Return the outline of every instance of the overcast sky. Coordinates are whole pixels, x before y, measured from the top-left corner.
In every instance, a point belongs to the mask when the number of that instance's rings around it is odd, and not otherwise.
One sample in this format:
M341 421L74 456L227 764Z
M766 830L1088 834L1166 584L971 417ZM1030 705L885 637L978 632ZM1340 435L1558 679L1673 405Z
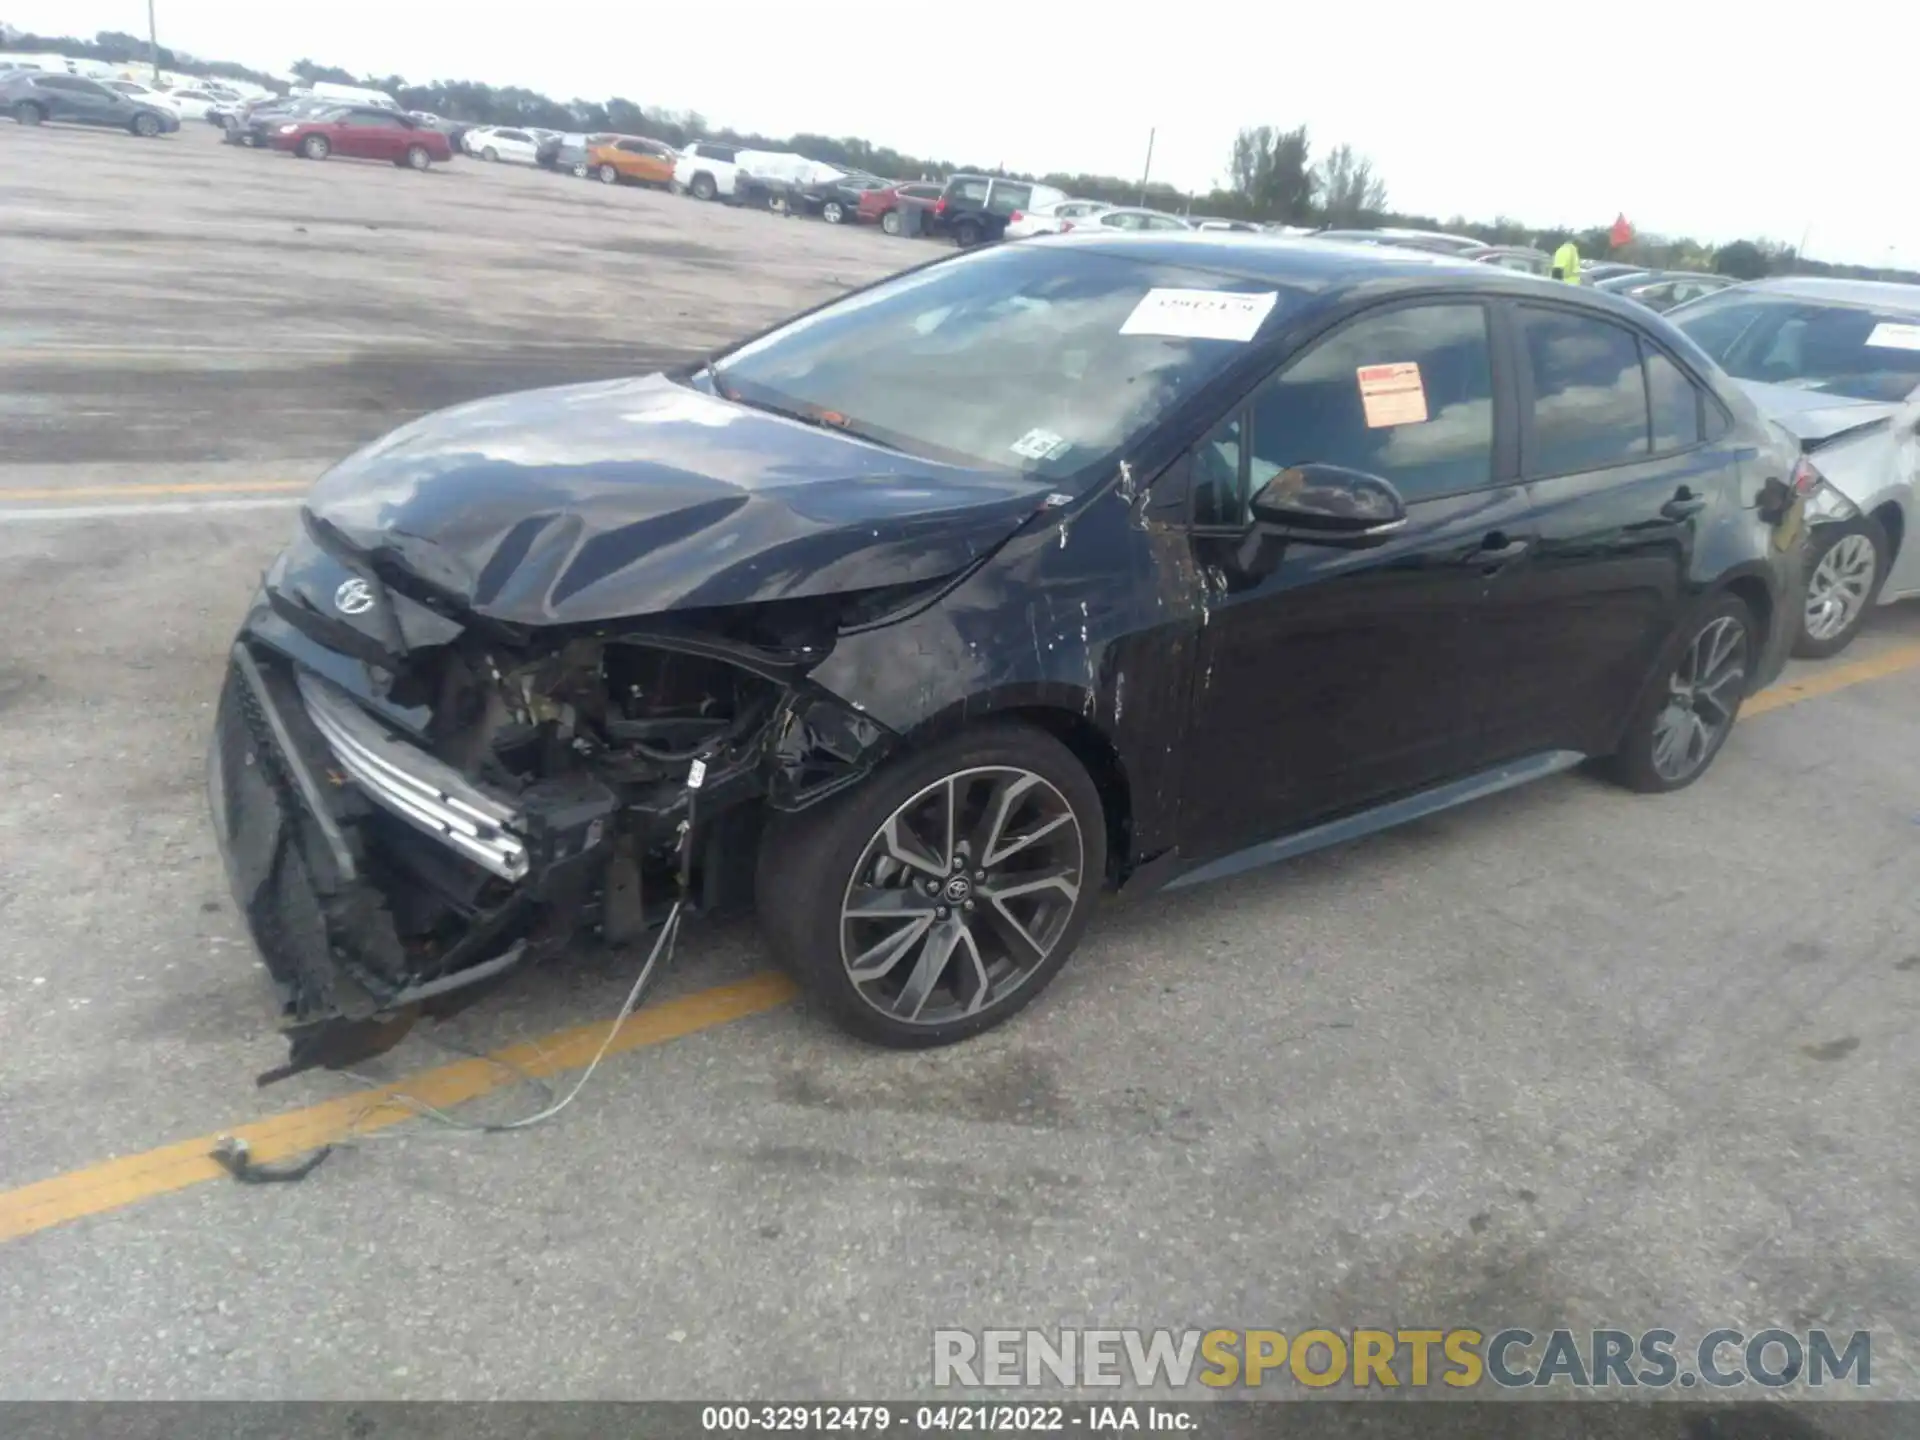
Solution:
M699 110L712 122L779 135L801 130L868 137L910 153L1025 170L1138 174L1154 127L1153 175L1188 189L1223 183L1233 135L1243 124L1308 125L1317 154L1344 139L1374 160L1396 209L1485 220L1504 213L1534 225L1608 223L1621 211L1640 229L1716 241L1755 235L1800 244L1812 258L1920 267L1920 188L1914 167L1914 24L1910 0L1827 0L1778 27L1753 8L1714 15L1704 0L1610 0L1573 7L1536 0L1283 5L1246 0L1136 0L1123 5L1047 0L974 0L963 6L903 0L738 0L721 8L583 0L545 6L330 0L323 6L217 0L157 0L160 40L198 55L280 70L303 56L358 72L524 85L559 99L621 95L644 105ZM144 32L146 0L0 0L0 18L38 33Z

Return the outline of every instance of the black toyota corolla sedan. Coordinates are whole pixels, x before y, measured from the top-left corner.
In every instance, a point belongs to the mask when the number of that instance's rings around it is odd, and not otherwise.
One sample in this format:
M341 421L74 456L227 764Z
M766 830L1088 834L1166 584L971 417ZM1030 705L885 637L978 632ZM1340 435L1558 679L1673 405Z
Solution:
M1593 759L1634 790L1678 790L1709 767L1746 696L1777 674L1789 640L1804 492L1821 481L1684 335L1630 303L1465 262L1263 235L1110 235L969 252L890 278L676 373L497 397L422 418L346 460L318 481L234 644L212 752L211 801L236 895L283 998L295 1064L343 1063L391 1044L414 1016L463 1004L483 981L584 940L635 942L679 899L702 912L753 906L774 953L849 1031L890 1046L950 1043L1002 1022L1036 996L1074 949L1097 891L1187 885L1354 837Z

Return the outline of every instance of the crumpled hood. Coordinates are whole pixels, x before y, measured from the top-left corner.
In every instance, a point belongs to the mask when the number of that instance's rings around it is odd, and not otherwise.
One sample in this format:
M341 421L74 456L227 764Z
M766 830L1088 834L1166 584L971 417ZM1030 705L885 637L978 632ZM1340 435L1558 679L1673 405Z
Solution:
M943 465L746 407L655 376L505 395L426 416L357 453L321 477L306 503L312 516L375 560L400 566L480 615L520 624L588 623L683 608L719 606L913 583L956 572L1004 542L1044 501L1047 486L1020 474Z
M1767 417L1778 422L1804 443L1820 441L1898 413L1902 406L1900 402L1867 401L1798 387L1747 380L1735 381Z

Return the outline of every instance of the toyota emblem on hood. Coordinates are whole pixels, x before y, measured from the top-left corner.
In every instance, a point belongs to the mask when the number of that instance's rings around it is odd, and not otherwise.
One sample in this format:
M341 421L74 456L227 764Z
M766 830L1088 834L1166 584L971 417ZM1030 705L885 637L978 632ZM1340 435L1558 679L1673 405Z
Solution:
M333 597L335 606L342 614L350 616L362 614L370 610L375 602L374 594L368 582L355 576L340 584Z

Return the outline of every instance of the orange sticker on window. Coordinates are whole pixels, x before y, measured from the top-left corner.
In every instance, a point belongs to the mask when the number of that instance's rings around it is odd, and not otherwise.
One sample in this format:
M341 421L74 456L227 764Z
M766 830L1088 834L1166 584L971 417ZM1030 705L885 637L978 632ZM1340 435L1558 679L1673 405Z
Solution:
M1405 362L1359 367L1357 374L1367 427L1374 428L1423 423L1429 418L1423 383L1417 363Z

